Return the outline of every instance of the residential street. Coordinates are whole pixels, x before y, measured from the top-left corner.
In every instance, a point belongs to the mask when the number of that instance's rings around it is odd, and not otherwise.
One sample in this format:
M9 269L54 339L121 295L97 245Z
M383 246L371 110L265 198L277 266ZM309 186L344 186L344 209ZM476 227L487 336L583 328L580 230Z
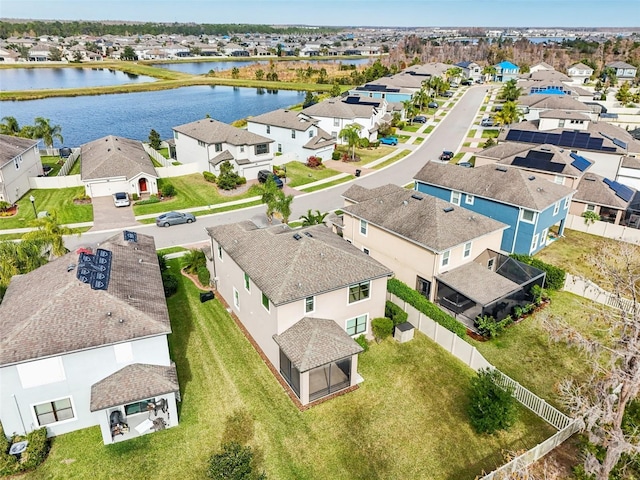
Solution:
M405 185L411 182L414 176L427 161L437 159L443 150L457 150L463 141L481 105L487 90L487 86L473 86L467 90L462 97L426 140L417 148L415 152L383 169L375 171L355 180L359 185L370 188L390 183L401 185ZM155 224L136 226L132 230L155 236L157 249L180 245L188 245L208 240L205 228L217 224L230 223L252 218L265 222L265 207L261 205L254 207L199 217L195 223L159 229ZM341 195L352 183L342 184L315 192L297 196L293 203L292 220L306 213L308 209L327 211L338 209L343 205ZM72 250L80 246L103 241L117 229L85 233L80 236L72 236L65 238L66 246Z

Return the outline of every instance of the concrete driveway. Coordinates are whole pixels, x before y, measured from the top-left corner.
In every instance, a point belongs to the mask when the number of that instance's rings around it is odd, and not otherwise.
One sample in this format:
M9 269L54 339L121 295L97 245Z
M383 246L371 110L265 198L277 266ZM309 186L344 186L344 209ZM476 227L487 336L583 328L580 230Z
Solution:
M135 219L132 206L126 207L115 207L112 196L106 197L96 197L92 198L94 220L94 224L90 231L120 229L140 225Z

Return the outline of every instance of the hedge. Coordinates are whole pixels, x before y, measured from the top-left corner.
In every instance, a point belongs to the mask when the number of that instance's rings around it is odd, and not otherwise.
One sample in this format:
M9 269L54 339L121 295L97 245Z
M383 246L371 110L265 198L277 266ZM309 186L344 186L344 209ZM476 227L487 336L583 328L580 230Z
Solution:
M545 288L552 290L561 290L564 286L566 274L565 270L550 264L548 264L540 260L529 255L519 254L510 254L511 258L532 266L546 272Z
M197 276L199 281L202 286L208 286L210 282L210 273L206 266L199 266L197 269Z
M386 301L385 306L385 317L390 318L393 322L394 327L402 323L406 322L408 318L408 314L397 305L390 301Z
M6 440L4 432L0 424L0 436L4 440L0 442L0 475L7 476L33 469L39 465L46 459L49 449L49 443L47 437L47 432L45 427L33 431L24 436L15 435L10 442ZM29 442L27 448L21 455L20 462L15 456L8 453L9 443L14 443L25 440Z
M418 292L399 280L394 278L390 278L387 284L387 291L395 295L399 298L405 301L418 310L442 326L446 328L462 338L466 337L466 327L451 316L441 310L434 304L430 302Z
M371 323L374 336L377 342L379 342L392 335L393 331L393 324L392 320L386 317L380 317L378 318L374 318Z

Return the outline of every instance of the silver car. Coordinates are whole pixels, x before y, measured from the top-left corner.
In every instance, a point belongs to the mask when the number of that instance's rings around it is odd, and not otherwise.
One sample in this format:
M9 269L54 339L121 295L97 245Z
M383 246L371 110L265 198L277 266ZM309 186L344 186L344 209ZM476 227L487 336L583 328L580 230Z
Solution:
M184 213L172 211L161 215L156 218L156 225L160 227L168 227L172 225L195 222L196 219L194 215L190 213Z

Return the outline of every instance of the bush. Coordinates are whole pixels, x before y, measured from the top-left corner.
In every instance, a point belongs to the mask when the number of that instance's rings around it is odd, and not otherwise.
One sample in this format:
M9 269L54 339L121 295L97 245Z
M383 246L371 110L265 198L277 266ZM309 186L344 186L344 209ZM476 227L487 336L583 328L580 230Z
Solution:
M210 285L210 273L206 266L200 266L197 270L197 276L199 281L201 285L206 286Z
M139 200L140 197L139 196L137 193L133 193L132 195L132 199L135 201Z
M142 205L158 203L160 202L160 199L155 195L151 195L148 199L144 200L137 201L135 204L136 205Z
M322 164L322 158L320 157L314 156L310 156L307 161L306 166L310 168L316 168L321 166Z
M242 185L246 184L247 180L246 177L239 176L237 180L237 185Z
M517 414L517 406L516 401L512 394L512 388L504 389L498 385L499 375L498 370L480 369L476 376L472 378L470 383L468 412L472 427L479 433L494 433L499 430L506 430L515 422Z
M266 479L265 473L257 473L254 463L254 454L250 446L242 446L235 442L222 444L222 451L212 456L209 461L209 466L207 470L207 476L215 480L262 480Z
M7 476L34 469L45 460L49 451L49 442L47 438L46 426L33 431L24 436L15 435L11 440L7 440L0 424L0 475ZM20 462L14 455L8 454L10 444L25 440L29 442L26 450L22 453Z
M332 153L331 158L336 161L340 160L341 156L341 155L340 151L336 150L335 149Z
M199 249L192 249L183 257L184 269L188 274L193 274L197 273L200 267L206 267L206 259L205 255L203 251Z
M453 332L462 338L466 337L466 327L452 317L441 310L434 304L429 301L417 291L395 278L390 278L387 283L387 291L395 295L408 303L418 310L423 313L442 326Z
M474 322L474 323L481 335L490 338L497 338L509 325L513 323L511 316L507 316L502 321L498 321L493 317L489 315L482 316L478 316Z
M165 295L167 298L171 296L177 292L179 283L177 277L173 273L168 270L162 271L162 278Z
M370 142L369 147L374 148L378 148L380 145L380 141L373 141L375 142Z
M368 351L369 349L369 343L365 335L361 333L361 335L355 338L356 343L357 343L363 348L364 352Z
M220 174L218 175L217 182L218 187L225 190L230 190L235 189L238 185L242 184L241 178L238 173L234 171L233 165L226 159L220 166Z
M73 200L76 201L83 201L90 200L91 198L90 196L85 193L81 193L73 197Z
M372 320L372 330L377 343L392 335L394 325L391 319L384 317L380 317Z
M390 301L386 301L385 306L385 317L390 318L392 321L394 327L402 323L406 322L408 318L408 314L397 305Z
M161 193L163 197L171 197L175 195L176 194L176 190L174 186L170 183L164 183L161 188Z
M511 257L519 261L537 268L546 272L546 288L553 290L561 290L564 286L566 273L563 269L546 263L529 255L519 254L510 254Z
M216 175L210 172L206 171L204 171L203 174L204 179L208 182L213 183L215 183L217 178Z
M360 138L358 142L358 146L361 148L367 148L370 146L370 142L368 138Z

